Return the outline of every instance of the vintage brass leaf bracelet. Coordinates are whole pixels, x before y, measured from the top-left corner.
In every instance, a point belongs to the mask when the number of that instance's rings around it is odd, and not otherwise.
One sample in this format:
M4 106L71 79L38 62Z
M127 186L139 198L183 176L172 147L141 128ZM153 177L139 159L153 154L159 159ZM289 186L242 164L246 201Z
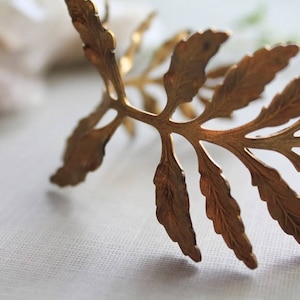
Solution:
M278 171L259 160L249 149L262 149L276 151L283 155L300 171L300 161L297 153L292 150L300 145L300 140L295 134L300 128L300 78L294 78L252 121L228 130L214 130L205 128L203 124L211 119L228 117L235 111L246 106L260 97L266 85L273 80L276 74L287 66L290 59L298 54L299 48L298 44L283 44L257 50L253 55L247 55L238 63L220 67L209 71L207 65L228 37L228 33L211 30L191 34L186 31L179 32L163 44L154 54L148 66L136 78L123 78L132 69L135 55L139 48L143 34L149 26L154 15L152 13L135 31L130 46L118 62L114 53L116 44L113 34L105 28L108 18L108 12L101 23L95 4L89 0L66 0L71 18L83 42L84 53L90 62L95 66L103 80L105 87L100 105L88 116L80 121L73 133L68 140L62 166L50 180L60 186L75 185L84 181L88 172L96 170L102 163L105 147L119 126L124 125L132 133L132 119L155 127L161 137L162 149L161 156L154 178L156 193L157 218L164 227L172 240L178 243L183 253L196 262L201 261L201 255L196 243L196 239L189 212L189 199L183 170L174 151L173 134L181 135L194 149L198 159L201 192L205 196L207 217L212 220L216 233L221 234L228 247L232 249L237 257L252 269L257 268L257 262L250 243L245 233L238 203L231 194L229 183L223 176L220 167L216 165L203 145L202 140L212 143L231 151L246 167L252 176L252 184L258 188L261 199L267 203L270 214L287 234L292 235L300 243L300 198L282 178ZM126 95L125 86L133 86L140 92L144 105L144 110L139 109L131 104ZM151 83L163 87L166 93L166 103L163 109L159 107L157 99L147 91L146 86ZM265 136L251 137L250 133L269 127L277 127L285 124L291 120L294 121L286 127ZM163 77L151 77L151 72L171 57L170 67ZM114 110L117 114L111 122L100 128L95 127L109 110ZM205 106L201 114L197 114L190 104L200 100ZM175 111L180 111L188 120L181 122L175 121L172 117ZM209 98L201 93L205 89L210 89L213 95ZM208 83L210 79L218 79L221 81L213 86Z

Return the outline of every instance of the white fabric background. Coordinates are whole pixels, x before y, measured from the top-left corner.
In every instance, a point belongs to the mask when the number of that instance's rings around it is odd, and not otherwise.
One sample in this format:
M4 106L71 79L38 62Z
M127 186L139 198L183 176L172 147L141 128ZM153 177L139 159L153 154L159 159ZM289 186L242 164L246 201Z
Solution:
M85 183L73 188L60 189L50 184L48 178L60 164L60 158L65 140L79 118L87 114L98 103L100 82L96 73L90 68L71 72L56 73L49 78L47 98L43 105L31 108L14 115L0 117L0 299L18 300L55 299L91 300L100 299L299 299L300 289L300 247L293 238L283 233L276 222L269 216L266 206L259 198L256 189L252 187L248 172L231 154L209 145L209 149L223 169L232 186L232 192L240 204L247 233L252 243L259 262L259 268L253 271L247 269L226 246L220 237L215 234L211 223L205 216L205 202L198 189L199 178L194 155L190 147L181 140L176 141L176 150L185 168L191 201L191 213L203 261L197 264L184 257L176 244L170 241L164 229L156 220L153 175L159 159L160 143L155 131L139 124L136 140L130 140L121 128L108 145L104 162L100 170L90 174ZM193 1L185 1L186 7L179 1L174 1L178 6L172 10L172 17L182 13L182 19L166 19L167 31L189 22L204 27L202 17L207 20L208 1L202 1L204 9L196 20L195 7L200 5ZM273 156L273 162L296 190L299 185L299 176L286 160ZM299 61L294 61L295 66L282 75L267 92L280 91L287 80L297 74ZM162 16L166 18L166 4L154 0L152 5L161 6ZM220 16L204 26L214 25L219 27L224 25ZM227 9L232 12L235 1L228 1ZM284 2L291 9L296 1ZM254 8L257 2L249 1Z

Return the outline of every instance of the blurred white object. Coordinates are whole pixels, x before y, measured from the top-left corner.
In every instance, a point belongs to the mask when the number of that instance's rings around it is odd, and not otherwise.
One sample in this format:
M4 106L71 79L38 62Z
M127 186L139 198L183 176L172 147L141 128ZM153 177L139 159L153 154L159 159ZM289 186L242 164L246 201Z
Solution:
M43 98L43 75L53 66L77 63L84 59L78 34L73 27L65 4L63 0L0 0L0 112L7 112L22 107L27 103L40 102ZM117 37L118 47L117 54L125 49L129 41L129 33L149 14L149 8L141 5L131 5L127 2L110 1L110 27ZM104 6L102 0L96 1L99 6L100 16ZM158 29L150 37L157 37ZM149 36L147 42L149 46Z
M41 74L60 61L74 60L79 56L80 48L80 44L74 31L66 18L66 13L63 1L31 0L2 0L0 14L0 111L10 111L22 107L27 103L38 102L43 98L43 82ZM66 54L73 48L71 57Z

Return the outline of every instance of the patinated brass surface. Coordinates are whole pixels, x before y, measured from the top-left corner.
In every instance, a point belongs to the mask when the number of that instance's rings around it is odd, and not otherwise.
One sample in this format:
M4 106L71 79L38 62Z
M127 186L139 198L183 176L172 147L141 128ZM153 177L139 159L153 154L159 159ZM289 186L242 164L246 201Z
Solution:
M271 215L286 233L293 236L300 243L300 202L299 197L282 178L277 170L265 164L251 153L250 148L271 150L276 151L287 157L299 172L300 168L299 156L291 149L300 146L299 138L294 135L300 128L300 78L293 79L253 120L241 126L227 130L213 130L203 127L204 123L215 118L230 117L232 113L260 97L266 85L273 80L277 72L286 67L290 59L298 54L299 48L297 44L283 44L268 48L259 49L252 55L247 55L238 63L217 68L211 71L206 70L207 65L228 37L228 33L211 30L191 34L186 31L182 31L163 44L154 55L148 66L138 77L122 79L133 67L135 55L140 46L144 31L149 27L154 14L150 15L133 34L130 46L122 58L117 62L114 52L116 45L113 34L105 28L92 1L86 0L65 0L72 20L84 44L84 52L89 61L95 66L103 80L105 85L101 103L94 112L80 121L76 129L68 140L63 165L51 178L52 182L62 186L78 184L84 180L88 172L93 171L101 165L105 147L117 128L124 124L133 135L134 131L133 119L153 126L161 136L162 148L161 157L153 179L156 189L157 218L164 227L172 240L178 243L183 253L195 261L201 261L201 255L196 243L196 239L189 212L189 199L183 170L176 156L172 139L172 134L179 134L194 147L198 160L198 168L200 175L200 189L206 200L207 217L213 221L216 233L221 234L228 247L232 249L237 257L252 269L257 268L257 262L250 243L245 233L239 206L231 194L229 183L222 175L222 171L213 161L200 141L208 141L229 150L248 168L252 178L252 184L257 187L262 200L266 202ZM140 110L132 105L126 95L125 86L132 86L138 89L144 101L144 110ZM166 94L166 105L160 109L157 99L144 89L149 83L164 87ZM168 59L172 53L170 68L163 77L151 77L149 73ZM293 118L292 124L265 136L255 137L249 135L262 128L275 127L285 124ZM100 128L94 128L109 110L116 110L116 116L110 123ZM200 99L206 106L199 115L190 104ZM175 121L172 116L179 109L187 119L183 122ZM210 98L201 94L204 89L209 89L213 92ZM210 86L209 79L220 78L221 82ZM109 22L107 13L104 21Z

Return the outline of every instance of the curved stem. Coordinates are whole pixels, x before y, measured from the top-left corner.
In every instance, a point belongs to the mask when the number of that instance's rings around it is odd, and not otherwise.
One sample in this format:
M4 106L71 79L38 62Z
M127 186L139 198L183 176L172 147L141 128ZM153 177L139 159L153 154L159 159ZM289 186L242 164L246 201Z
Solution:
M154 84L161 85L163 84L163 80L162 77L152 78L145 76L140 76L132 78L124 79L124 85L127 86L133 86L137 88L150 84Z

